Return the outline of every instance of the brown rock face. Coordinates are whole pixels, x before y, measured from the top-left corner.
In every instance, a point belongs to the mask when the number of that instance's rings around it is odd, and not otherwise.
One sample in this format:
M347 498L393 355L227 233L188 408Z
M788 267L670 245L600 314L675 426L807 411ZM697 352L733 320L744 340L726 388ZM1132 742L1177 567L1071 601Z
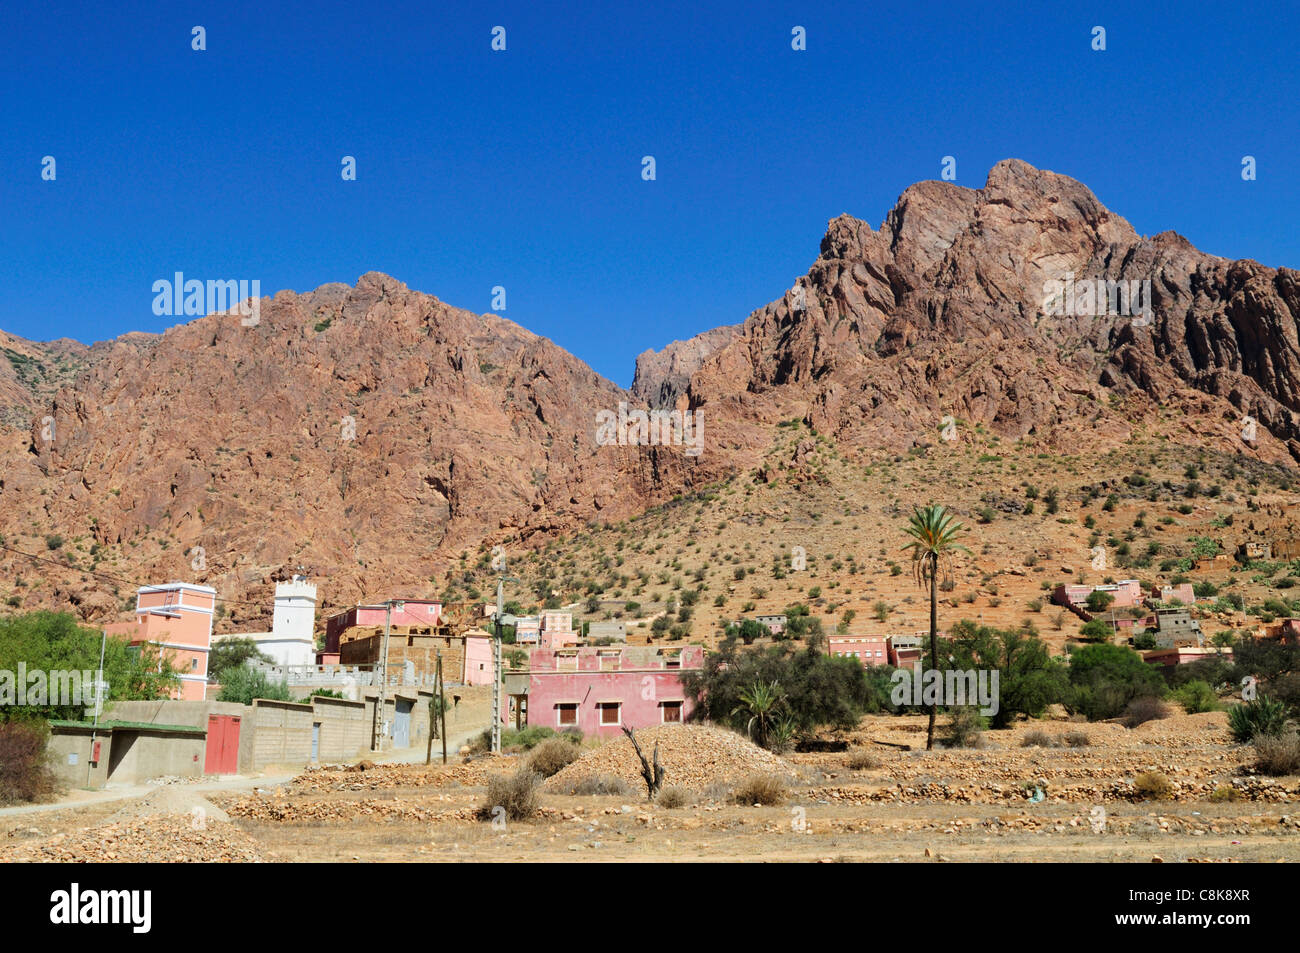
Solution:
M301 563L326 583L322 594L336 604L395 591L438 592L430 577L485 540L526 540L596 519L621 519L717 470L709 456L690 458L680 448L596 446L595 412L635 400L560 348L504 319L458 310L373 272L352 287L330 284L308 294L280 293L261 307L260 325L245 328L238 315L208 316L140 342L138 334L104 352L73 386L59 390L47 411L56 419L56 441L44 441L34 424L21 454L9 454L0 496L0 516L6 529L75 536L86 533L121 559L111 570L138 579L176 578L216 585L224 597L267 602L268 583Z
M685 341L674 341L659 351L649 350L643 352L637 357L634 378L631 391L634 396L651 407L673 407L689 383L690 378L700 367L706 358L739 335L742 326L732 325L706 331Z
M817 430L853 445L901 449L938 440L944 415L1012 438L1035 436L1051 446L1077 448L1084 437L1094 446L1121 439L1165 410L1184 413L1188 440L1239 449L1244 414L1258 421L1258 439L1243 449L1277 461L1300 456L1300 350L1297 346L1297 272L1245 261L1231 262L1198 253L1184 240L1168 233L1144 240L1075 180L1010 159L996 165L980 191L929 181L908 188L879 230L846 215L832 221L813 267L785 297L750 315L736 338L707 355L685 389L692 406L708 408L718 422L769 424L800 415ZM1128 312L1150 304L1150 315L1124 314L1118 290L1113 308L1106 285L1093 303L1075 291L1081 282L1135 282Z
M244 327L238 315L208 316L157 336L134 334L89 349L65 341L42 346L7 337L0 378L1 529L13 546L48 542L56 562L68 557L43 536L92 537L105 560L97 568L136 580L186 579L215 585L239 615L264 617L270 580L307 565L330 603L441 591L442 572L484 542L523 545L595 519L618 519L728 475L764 465L776 424L798 417L849 451L895 451L940 441L945 417L954 417L956 440L973 426L1048 448L1103 450L1142 429L1170 433L1178 443L1217 447L1277 461L1300 459L1300 275L1204 255L1170 232L1145 240L1075 180L1010 160L997 164L979 191L928 181L908 188L878 230L848 215L831 220L818 259L790 292L745 320L640 356L631 395L559 348L504 319L458 310L382 274L264 301L258 326ZM703 416L703 453L692 457L679 446L597 446L596 414L621 404L687 408ZM102 582L69 568L47 568L54 602L96 619L117 611ZM1118 281L1136 292L1128 312L1122 315ZM1242 442L1244 414L1258 423L1255 441ZM10 557L0 562L10 576L33 568ZM40 419L54 416L56 439L45 439ZM1078 282L1102 283L1100 294L1080 295Z

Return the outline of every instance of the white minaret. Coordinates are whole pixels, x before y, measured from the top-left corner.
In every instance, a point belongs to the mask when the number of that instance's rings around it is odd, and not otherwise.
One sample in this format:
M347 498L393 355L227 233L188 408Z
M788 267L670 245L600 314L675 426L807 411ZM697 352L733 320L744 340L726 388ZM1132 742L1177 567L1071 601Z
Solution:
M275 640L288 655L285 665L310 665L314 663L314 630L317 586L296 573L291 582L279 582L276 587L272 632Z

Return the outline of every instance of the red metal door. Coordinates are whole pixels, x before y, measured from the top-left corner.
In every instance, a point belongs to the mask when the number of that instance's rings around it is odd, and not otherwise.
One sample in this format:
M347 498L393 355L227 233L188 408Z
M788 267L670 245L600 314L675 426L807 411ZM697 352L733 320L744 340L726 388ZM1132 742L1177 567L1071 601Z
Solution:
M209 715L205 751L204 774L236 774L238 770L238 760L240 721L239 716L219 715Z

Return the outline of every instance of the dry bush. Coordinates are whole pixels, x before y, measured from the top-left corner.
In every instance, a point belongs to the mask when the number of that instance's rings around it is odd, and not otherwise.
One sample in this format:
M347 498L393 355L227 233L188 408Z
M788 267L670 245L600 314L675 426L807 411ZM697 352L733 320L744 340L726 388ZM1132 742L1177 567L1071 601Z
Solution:
M1236 802L1242 799L1241 793L1237 788L1227 785L1216 787L1208 799L1213 803L1232 802Z
M1067 733L1063 736L1062 740L1065 746L1072 747L1088 747L1090 744L1090 739L1086 732L1076 730Z
M56 779L45 760L46 736L40 725L21 722L0 723L0 803L27 802L48 798L56 792Z
M546 739L536 746L529 755L526 762L527 767L545 778L552 776L577 759L581 753L580 747L567 738L557 735Z
M604 774L596 776L590 776L582 779L571 786L567 793L576 796L594 796L598 795L621 796L626 796L632 793L630 786L620 777L610 774Z
M733 799L736 803L745 804L771 806L784 803L786 796L786 785L784 780L779 774L761 773L751 776L734 789Z
M1124 725L1131 729L1149 721L1161 719L1168 717L1169 713L1168 707L1159 699L1153 696L1142 696L1133 700L1126 708L1123 718Z
M668 786L660 791L656 800L659 805L667 809L676 809L687 805L690 800L689 793L683 788L679 786Z
M873 770L879 768L882 763L876 754L866 749L855 749L846 760L846 767L851 770Z
M1048 733L1042 730L1036 729L1028 732L1023 736L1021 743L1021 747L1056 747L1056 740Z
M491 777L487 785L487 797L477 812L481 818L491 820L496 807L504 809L506 817L512 820L521 820L531 817L537 809L542 777L525 766L513 775L502 775Z
M1253 741L1256 757L1254 768L1261 773L1277 776L1300 773L1300 734L1292 731L1279 735L1257 735Z
M1136 777L1134 781L1134 788L1144 799L1155 800L1164 800L1171 796L1173 789L1172 783L1164 774L1157 772L1144 772Z

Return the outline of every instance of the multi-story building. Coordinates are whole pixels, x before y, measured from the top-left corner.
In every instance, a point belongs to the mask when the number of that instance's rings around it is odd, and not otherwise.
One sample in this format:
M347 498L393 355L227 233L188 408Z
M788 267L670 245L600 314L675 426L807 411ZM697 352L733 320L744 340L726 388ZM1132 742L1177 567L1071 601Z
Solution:
M172 581L168 584L141 587L138 591L134 622L108 624L103 628L110 637L125 637L133 647L148 644L155 646L163 657L169 657L180 678L180 686L173 697L183 700L206 700L208 663L217 590L210 587Z
M890 653L888 639L883 636L848 636L832 635L827 638L827 652L832 656L853 658L861 662L864 668L876 665L890 665Z
M507 689L516 724L543 725L556 729L578 728L586 735L618 735L623 724L633 729L684 721L693 709L693 702L685 693L681 677L683 672L703 669L703 648L695 645L678 648L647 646L575 646L555 649L541 648L531 650L528 671L507 675Z

